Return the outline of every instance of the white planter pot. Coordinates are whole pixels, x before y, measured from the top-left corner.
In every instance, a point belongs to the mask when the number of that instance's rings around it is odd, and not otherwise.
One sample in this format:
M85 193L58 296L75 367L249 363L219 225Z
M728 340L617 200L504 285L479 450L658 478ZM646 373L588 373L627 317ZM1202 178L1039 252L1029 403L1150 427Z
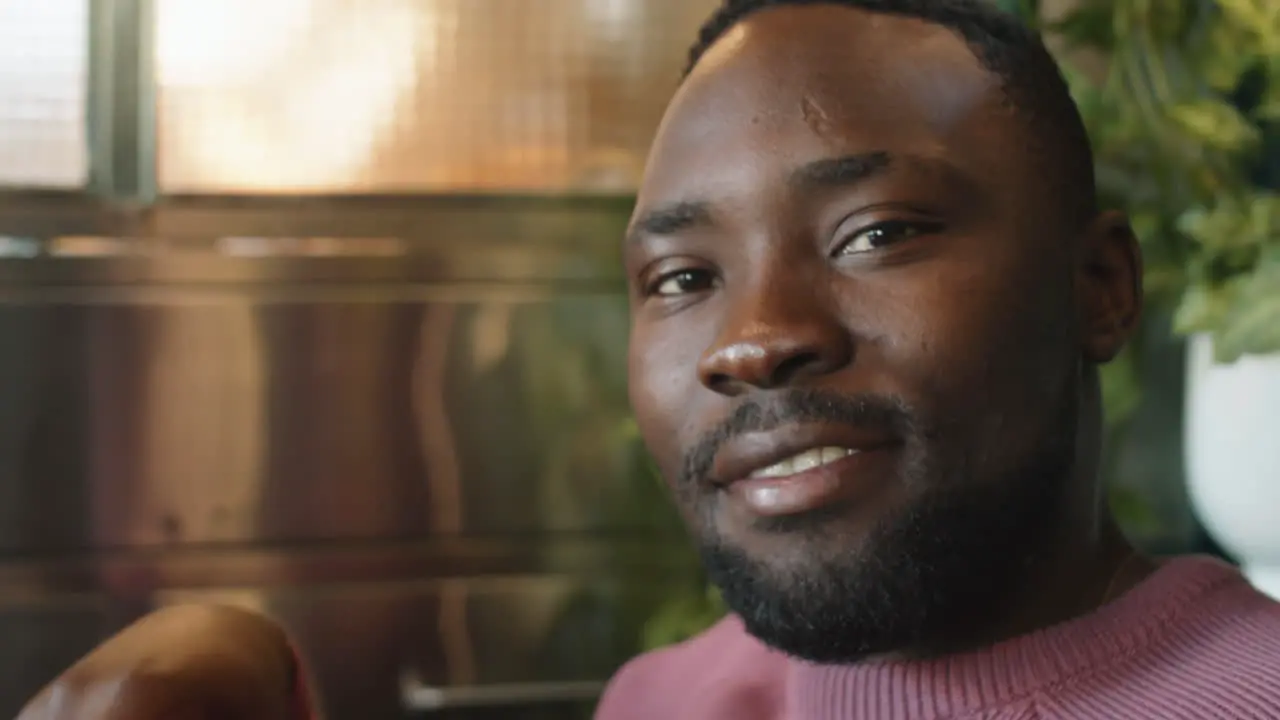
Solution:
M1280 355L1244 358L1228 366L1213 363L1211 338L1201 335L1191 340L1189 357L1185 443L1190 498L1197 514L1215 540L1240 563L1246 575L1262 591L1280 600Z

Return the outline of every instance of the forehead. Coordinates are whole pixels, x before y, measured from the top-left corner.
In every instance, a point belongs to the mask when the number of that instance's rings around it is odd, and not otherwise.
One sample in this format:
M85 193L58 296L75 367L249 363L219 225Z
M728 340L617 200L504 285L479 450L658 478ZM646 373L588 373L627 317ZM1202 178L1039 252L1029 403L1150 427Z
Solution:
M979 175L1002 172L1010 136L1017 133L997 77L983 67L967 44L950 29L912 18L819 4L758 10L724 35L703 57L672 100L653 144L638 205L680 200L691 193L705 194L764 184L798 165L835 154L882 152L937 159Z

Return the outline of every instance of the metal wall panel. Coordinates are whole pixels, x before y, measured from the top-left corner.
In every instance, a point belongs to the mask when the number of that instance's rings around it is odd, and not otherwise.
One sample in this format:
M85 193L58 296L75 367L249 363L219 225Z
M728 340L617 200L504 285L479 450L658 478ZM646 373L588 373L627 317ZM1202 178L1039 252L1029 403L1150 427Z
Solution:
M178 602L231 602L267 612L286 624L311 664L330 720L389 720L406 716L406 702L431 705L428 716L466 720L588 717L594 690L637 649L644 622L671 593L695 588L696 564L663 489L650 473L630 422L625 387L627 304L617 261L626 204L441 200L271 207L260 203L197 203L134 214L81 207L82 214L0 208L0 216L30 223L30 230L120 222L137 235L35 233L0 266L0 556L0 717L11 715L43 682L110 632L157 606ZM410 670L421 686L409 694L403 683Z

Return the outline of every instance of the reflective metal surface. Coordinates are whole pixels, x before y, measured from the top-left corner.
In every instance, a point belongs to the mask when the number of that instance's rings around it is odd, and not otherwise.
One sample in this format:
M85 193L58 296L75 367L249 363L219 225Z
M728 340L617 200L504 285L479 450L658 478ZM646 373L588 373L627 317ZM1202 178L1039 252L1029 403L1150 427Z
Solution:
M411 667L428 686L446 689L599 682L636 649L639 627L666 591L691 576L693 565L661 488L647 472L629 425L625 394L626 299L619 285L616 243L626 208L514 204L469 209L464 205L415 212L418 232L372 233L349 215L332 223L336 238L298 233L315 217L259 209L159 211L137 219L138 236L32 236L26 257L0 261L0 566L0 717L110 631L160 603L214 600L253 606L282 619L313 665L331 719L402 718L401 675ZM531 703L444 711L439 717L571 717L572 707ZM384 213L388 225L415 214L402 208Z
M427 685L417 678L416 671L410 670L402 683L402 704L407 710L421 712L436 712L462 708L502 708L514 706L533 706L596 701L603 693L607 684L599 681L583 681L499 684L472 686L437 686Z

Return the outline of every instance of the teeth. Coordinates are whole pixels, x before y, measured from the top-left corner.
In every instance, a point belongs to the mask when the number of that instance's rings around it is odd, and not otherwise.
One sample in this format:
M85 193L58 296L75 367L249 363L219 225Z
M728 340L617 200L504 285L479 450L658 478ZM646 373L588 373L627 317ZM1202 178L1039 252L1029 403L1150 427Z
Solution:
M750 478L770 478L783 477L806 471L835 461L853 454L855 450L838 447L823 447L808 450L751 473Z

